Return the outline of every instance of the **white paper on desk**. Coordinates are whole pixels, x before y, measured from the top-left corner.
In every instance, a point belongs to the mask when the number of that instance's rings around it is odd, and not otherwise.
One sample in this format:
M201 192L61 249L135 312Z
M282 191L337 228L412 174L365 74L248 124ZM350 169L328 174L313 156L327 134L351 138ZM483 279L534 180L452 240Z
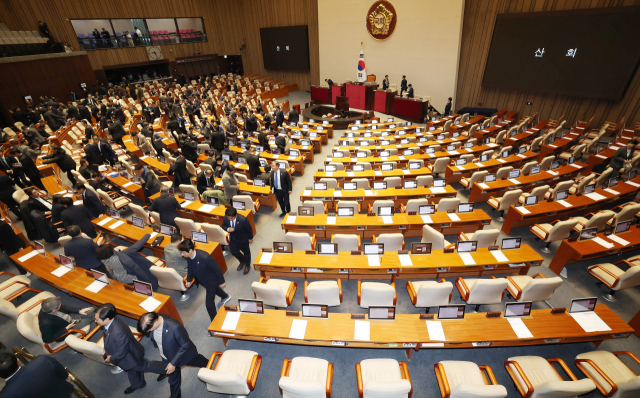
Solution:
M296 222L297 216L288 215L287 217L287 221L285 222L290 223L294 224Z
M388 161L388 157L381 157L381 160L384 161Z
M71 270L72 269L65 266L60 266L55 270L50 273L58 277L61 277Z
M513 318L509 317L511 318L506 318L510 324L517 337L521 339L526 338L533 338L532 334L526 326L521 318Z
M96 280L84 289L94 293L98 293L100 290L106 286L107 286L107 284L97 280Z
M516 184L520 184L520 182L516 179L508 179L508 181L512 183L518 185Z
M334 216L332 217L327 217L326 221L327 225L335 225L336 223L336 217Z
M22 256L17 261L24 262L38 254L38 252L34 250L29 253Z
M402 155L398 155L398 159L401 160L405 160L405 157Z
M614 195L619 195L620 193L612 189L608 188L607 188L603 190Z
M371 267L380 267L380 256L378 255L367 255L368 262L368 266Z
M409 170L403 170L403 174L407 175L411 174L411 171Z
M327 177L331 177L333 176L333 172L327 172L325 173Z
M428 189L430 189L431 193L446 193L446 189L443 187L432 187Z
M446 341L446 338L441 321L426 321L426 325L428 330L429 340L442 341Z
M370 321L362 321L356 320L354 326L354 340L366 341L370 341Z
M347 172L347 176L351 177L355 176L355 173L353 172Z
M563 206L569 208L567 207L572 207L573 205L569 203L564 200L560 200L556 202L560 204Z
M277 159L281 156L278 154L277 155L273 155L273 159Z
M450 155L459 155L460 153L454 150L455 151L448 151L446 152Z
M99 226L103 226L109 222L113 220L113 218L109 217L107 217L101 221L96 224Z
M325 161L327 162L331 162L332 160L332 158L331 157L327 157Z
M151 240L153 240L156 235L158 235L158 232L153 232L152 234L151 232L150 239Z
M304 190L302 195L304 196L308 196L311 195L311 190Z
M400 262L401 266L413 266L412 259L411 261L411 256L407 254L400 254L398 255Z
M597 155L595 156L603 159L607 159L607 157L602 155L598 155L600 154Z
M423 223L428 224L434 223L429 215L421 215L421 217L423 221Z
M620 148L619 146L615 146L613 145L609 147L609 149L616 150Z
M121 225L125 224L125 221L121 220L120 220L113 224L108 227L109 229L113 230L120 226Z
M491 253L498 262L508 262L508 259L504 253L500 250L490 250L489 252Z
M182 208L184 208L193 203L193 201L187 200L186 200L180 204Z
M490 147L496 147L499 145L494 143L488 143L490 144L486 144Z
M465 265L476 265L476 263L471 254L472 253L458 253L462 260Z
M526 155L522 154L518 154L517 156L522 158L526 158Z
M293 160L297 157L293 156L289 156L288 158L289 160Z
M342 191L334 191L333 194L334 197L342 197Z
M306 332L307 322L307 320L294 319L292 323L289 335L289 338L294 339L298 339L303 340Z
M379 170L375 170L374 173L376 176L381 176L382 174L383 173Z
M596 237L592 239L592 241L608 249L609 249L615 246L613 243L610 243L599 237Z
M153 297L149 297L141 303L139 305L148 312L152 312L156 310L161 304L161 302Z
M606 199L606 197L600 194L593 192L594 193L585 194L584 196L588 197L590 199L595 201L602 200Z
M633 186L636 187L640 187L640 184L635 183L635 182L628 181L625 183Z
M373 196L373 191L371 190L366 190L364 191L365 195L366 196Z
M571 166L575 168L582 168L582 166L574 163L573 163L568 166Z
M223 186L223 182L222 181L218 181L220 182L216 183L216 186L220 186L219 187Z
M495 159L499 162L502 163L506 163L506 161L502 159Z
M436 156L435 155L430 153L430 154L427 155L431 158Z
M146 156L146 155L142 157L139 158L142 160L144 160L148 158L150 156Z
M460 220L459 216L455 213L447 213L447 214L451 221L460 221Z
M129 182L125 184L124 183L123 188L125 188L131 185L135 185L134 184L133 182Z
M357 158L355 157L351 157L351 161L353 162L357 162Z
M553 148L557 148L557 146L555 145L549 144L549 146Z
M383 222L385 224L393 224L393 220L391 216L382 216Z
M488 189L489 187L489 185L485 183L478 183L479 186L484 189Z
M518 206L520 207L515 207L516 210L522 214L529 214L531 213L527 208L523 206Z
M240 318L241 312L227 312L225 318L225 319L221 327L222 330L235 331Z
M271 260L272 260L273 254L272 252L262 252L262 255L259 261L260 263L265 264L270 264Z
M607 238L623 246L626 246L630 244L631 243L613 234L612 235L608 235Z
M583 329L586 333L593 332L610 331L611 329L596 313L592 311L587 312L573 313L568 313Z
M204 204L206 205L202 205L198 210L198 211L203 212L209 213L210 212L215 208L215 206L208 204Z

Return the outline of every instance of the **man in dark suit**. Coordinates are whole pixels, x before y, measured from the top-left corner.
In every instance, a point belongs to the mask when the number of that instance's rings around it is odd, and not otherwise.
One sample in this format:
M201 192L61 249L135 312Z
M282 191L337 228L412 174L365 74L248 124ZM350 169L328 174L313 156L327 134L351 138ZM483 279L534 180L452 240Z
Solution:
M402 96L403 92L408 90L406 77L404 74L401 83L401 87L400 96Z
M127 134L126 133L122 124L119 119L117 120L115 115L112 115L111 120L113 121L109 125L108 129L111 134L113 141L119 145L124 148L125 146L122 140L123 136Z
M86 119L82 121L82 125L84 126L85 130L85 136L87 140L90 140L95 134L95 132L93 128L90 123L86 123L88 122L86 121L91 119Z
M275 114L276 120L276 128L277 128L281 127L284 122L285 119L284 114L279 105L277 107L276 105L276 110Z
M240 264L237 268L238 271L244 269L244 274L248 274L250 270L251 258L250 245L253 241L253 232L250 222L243 216L237 214L237 210L232 207L227 207L223 221L222 228L229 233L228 237L229 245L231 253L237 258Z
M9 175L13 180L15 184L22 188L24 188L30 185L25 176L22 168L20 164L17 159L13 156L0 154L0 169Z
M77 266L84 269L94 269L107 274L107 270L103 263L98 259L95 252L99 246L92 240L81 236L80 226L75 225L71 225L65 229L67 234L73 238L64 245L64 255L74 257Z
M117 366L126 371L131 385L123 393L129 394L138 389L145 387L144 372L150 372L160 374L166 374L165 367L161 361L150 361L144 357L145 351L142 345L137 341L126 322L117 315L117 311L114 305L110 303L106 303L97 308L95 312L95 322L104 329L104 354L105 362Z
M180 127L177 119L174 115L166 125L166 130L167 130L171 133L180 131Z
M445 105L444 116L448 116L451 112L452 106L452 97L449 97L448 100L447 104Z
M330 79L325 79L325 81L327 84L329 88L330 91L331 89L331 88L333 85L334 84L332 80Z
M80 106L79 111L80 118L89 121L91 121L92 117L90 109L85 105L84 104Z
M67 113L67 118L72 120L76 120L79 119L79 111L77 107L72 104L72 102L68 102Z
M6 379L6 384L0 393L1 398L25 398L30 397L65 398L71 397L74 387L65 368L55 359L49 356L41 355L36 357L26 365L21 363L16 356L9 352L4 352L0 354L0 378Z
M160 108L157 103L155 103L152 108L153 108L153 114L154 118L160 118L161 116L161 112Z
M76 307L63 305L61 301L60 297L51 297L46 299L42 303L38 318L39 327L44 343L62 342L66 336L65 335L71 328L80 330L94 321L93 307L80 308Z
M87 180L91 179L92 170L90 168L90 164L86 157L80 159L80 167L78 171L81 176ZM86 150L86 145L85 148Z
M153 211L160 213L160 219L161 223L169 225L176 226L174 219L179 216L178 210L182 208L179 203L174 196L168 194L169 188L164 185L161 189L161 193L159 197L154 200L149 210L150 212Z
M82 196L83 204L86 208L90 211L94 218L98 218L107 211L106 207L101 201L95 193L84 186L84 184L79 183L75 185L76 192Z
M187 165L185 157L181 155L180 151L177 148L173 153L176 159L174 163L171 166L168 172L169 176L174 176L174 187L177 187L181 184L190 184L191 175L187 169Z
M194 282L197 286L202 285L206 290L205 306L212 321L217 313L217 307L215 303L215 296L218 295L222 298L220 305L222 305L230 300L230 296L223 290L226 285L223 273L216 261L205 251L196 249L192 239L185 239L178 245L178 249L181 253L182 257L186 259L188 268L185 286L189 289Z
M212 134L212 138L211 140L212 146L219 154L223 151L225 143L225 134L219 130L215 130Z
M264 131L260 131L257 137L259 146L262 146L265 151L269 148L268 143L268 139L267 135Z
M407 98L414 98L414 90L411 84L409 84L408 87L408 93Z
M611 173L611 177L615 177L627 172L631 169L631 159L633 158L635 151L635 146L637 145L637 141L634 139L629 141L625 147L619 148L613 156L610 163L609 167L613 168L613 172Z
M246 130L252 133L253 132L257 130L258 126L258 124L257 119L252 110L251 110L247 119L245 123Z
M257 154L256 155L256 150L255 146L251 146L250 153L246 156L247 164L249 168L250 178L255 179L261 172L259 158Z
M51 111L51 107L44 113L43 117L52 131L56 131L66 123L66 120L61 116L55 114Z
M104 160L101 152L99 146L99 141L97 142L95 141L84 146L84 151L86 155L86 159L90 165L100 165L104 164Z
M213 171L210 169L206 169L204 172L199 174L196 180L197 182L197 189L201 196L203 192L209 189L213 189L215 185L215 179L213 175Z
M20 163L25 176L29 179L30 183L35 186L44 191L44 186L41 181L41 176L37 167L33 159L29 156L27 152L23 152L18 149L14 148L11 150L11 154L18 157Z
M9 209L20 219L20 212L18 204L13 198L12 196L15 191L14 184L12 180L8 175L4 174L0 174L0 201L6 204Z
M182 154L184 158L192 162L196 161L198 157L197 150L197 145L196 141L192 140L191 138L187 137L183 142L182 147L181 145Z
M112 184L109 184L107 178L103 176L98 172L92 171L91 173L91 177L88 181L88 184L95 190L101 189L105 192L109 192L113 190Z
M40 196L39 190L32 188L28 188L23 191L29 197L28 202L29 208L31 211L35 210L43 212L47 215L51 214L52 205L49 201L44 198Z
M114 150L108 142L104 139L99 139L98 144L98 148L102 157L103 161L108 163L113 166L117 161L117 157Z
M142 238L131 246L121 251L115 251L113 246L109 244L101 244L96 251L96 257L106 265L113 278L125 284L132 284L133 280L137 280L150 283L154 291L157 291L159 285L156 277L151 273L150 268L154 264L143 255L139 253L144 247L151 235L146 233Z
M289 173L285 170L280 170L277 162L273 161L270 166L272 170L270 175L271 189L275 194L281 208L282 213L279 215L282 217L291 211L289 197L292 191L292 182Z
M296 111L297 110L292 108L289 112L288 117L289 124L295 123L297 126L297 124L299 121L299 113Z
M92 222L92 214L87 208L82 205L73 205L73 199L68 197L64 197L59 201L65 209L62 211L61 216L65 229L71 225L76 225L80 227L81 231L90 237L94 239L98 236L97 235L95 228Z
M386 74L383 80L383 86L382 88L383 90L387 90L390 86L389 80L387 75Z
M187 331L183 325L166 315L161 316L155 312L149 312L144 314L139 318L137 326L138 332L149 337L152 341L155 347L159 349L162 361L166 366L165 370L168 376L171 394L171 398L181 398L181 367L185 366L201 368L206 367L208 363L207 358L198 353L196 346L190 339ZM165 375L159 375L158 380L164 379Z

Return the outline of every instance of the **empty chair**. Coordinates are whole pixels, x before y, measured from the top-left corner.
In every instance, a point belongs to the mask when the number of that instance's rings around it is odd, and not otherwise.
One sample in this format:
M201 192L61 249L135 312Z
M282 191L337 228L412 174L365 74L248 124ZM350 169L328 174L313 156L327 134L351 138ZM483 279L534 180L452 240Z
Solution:
M458 236L459 241L477 241L477 247L480 248L487 247L495 245L497 239L501 231L497 229L489 229L487 230L479 230L473 233L468 234L461 232Z
M395 306L397 299L395 283L388 284L377 282L362 282L358 279L357 296L357 301L361 308L368 308L371 306Z
M538 152L540 151L540 146L544 137L537 137L532 140L531 144L527 146L527 150L529 151Z
M385 177L383 181L387 183L387 188L389 189L398 187L402 187L402 182L401 177L397 176L392 176L394 177Z
M279 381L279 387L284 398L330 398L332 391L333 369L333 364L323 359L307 357L296 357L292 359L285 358Z
M330 165L335 166L337 171L344 171L344 164L340 162L329 162L328 165Z
M363 166L363 170L370 170L372 169L371 164L370 162L356 162L356 165L361 165Z
M385 251L395 251L404 250L404 235L401 233L385 233L378 236L379 237L372 236L372 243L380 243L384 244Z
M382 165L385 166L390 166L392 170L398 169L397 168L397 162L393 161L395 162L388 161L390 162L383 162Z
M318 281L311 282L305 281L304 288L304 293L305 303L320 304L331 306L339 306L342 301L342 290L341 279L336 280Z
M338 186L337 179L333 178L322 178L318 181L321 182L323 182L327 184L327 189L336 189Z
M582 217L573 217L574 220L578 220L578 224L574 227L574 231L580 233L584 229L593 228L597 228L597 231L600 232L604 231L607 225L607 221L608 221L615 216L614 212L610 210L601 210L595 213L590 213Z
M611 352L599 350L581 354L576 357L575 364L578 369L586 376L593 381L598 390L606 397L619 398L630 398L640 396L640 377L634 372L619 357L622 355L627 355L637 363L640 363L638 357L628 351Z
M241 182L248 183L249 181L248 177L245 175L241 173L236 173L235 175L237 178L239 182Z
M611 291L602 295L604 299L615 303L618 299L614 296L617 291L640 285L640 268L636 264L638 256L628 259L619 261L614 264L608 263L597 264L589 267L588 272L600 281L596 284L599 286L603 284ZM625 271L617 266L623 264L630 267Z
M243 350L227 350L223 353L219 352L212 353L209 363L206 367L198 369L198 378L206 384L208 391L220 394L226 394L234 396L247 396L255 387L262 361L262 357L253 351Z
M327 206L324 202L315 200L308 200L310 201L305 201L303 202L303 206L308 207L312 207L314 210L314 214L325 214L327 210Z
M556 184L553 188L548 190L544 197L548 200L550 199L554 201L556 200L557 192L561 191L568 190L573 186L573 180L568 180L570 181L563 181Z
M130 202L129 207L133 212L135 217L141 218L144 222L146 225L150 225L151 223L149 219L149 214L145 211L143 207L132 203L131 204Z
M159 287L170 290L178 291L182 294L178 301L185 301L190 297L183 279L174 268L168 267L161 267L154 265L149 268L150 272L157 278ZM146 258L150 259L150 256Z
M546 301L551 299L556 289L559 288L563 281L561 277L546 278L543 274L539 273L533 276L521 275L507 276L506 278L508 282L507 289L508 294L514 299L519 302L528 301Z
M474 279L458 277L456 281L456 287L463 301L464 301L468 304L475 305L475 311L477 312L481 305L500 304L504 295L504 292L507 286L507 279L497 279L493 276L489 279Z
M422 168L424 167L424 160L420 159L410 159L408 162L408 168L411 169L411 165L414 164L419 164L421 169Z
M579 179L576 181L574 178L574 183L569 190L570 193L580 195L584 193L585 187L591 183L594 179L595 178L595 174L591 174L587 176Z
M543 159L539 164L541 168L541 170L548 170L550 167L555 158L554 156L548 156L544 158Z
M260 280L252 283L251 287L254 293L255 298L263 301L265 305L281 308L285 308L290 305L295 294L297 287L296 283L294 282L278 279L270 279L266 282L264 278L260 278Z
M419 176L416 178L417 184L420 187L431 187L433 184L433 176L429 175L427 176Z
M439 281L407 281L406 286L411 301L414 306L421 308L426 308L428 313L430 307L436 307L449 304L452 296L453 284L446 281L444 278Z
M183 197L186 192L193 193L196 200L199 200L200 196L200 195L196 187L191 184L180 184L179 186L181 193L182 191ZM238 175L240 175L239 172Z
M563 361L557 358L547 360L541 357L533 356L510 357L505 363L505 367L519 392L523 397L538 398L549 398L576 397L587 393L594 390L596 386L590 379L586 379L578 380ZM550 363L557 362L561 366L571 379L573 381L564 381L557 371Z
M116 198L111 198L111 196L106 192L98 188L97 191L104 204L111 209L115 210L119 210L124 207L131 203L131 200L122 196L116 192L112 193Z
M542 185L544 186L540 186L533 188L530 192L526 192L521 194L518 200L519 202L524 204L525 202L525 198L531 196L537 196L538 198L538 202L540 202L544 199L544 195L546 194L550 187L549 185Z
M501 198L490 197L487 203L496 210L500 211L500 215L497 221L504 221L504 212L509 209L510 206L515 205L518 201L522 193L521 189L507 191Z
M488 171L484 170L485 171L478 171L473 173L470 178L463 177L460 181L461 184L466 188L471 188L474 183L480 183L484 182L484 179L487 174L488 176Z
M334 243L338 245L338 251L359 251L361 246L361 240L359 235L353 234L333 234L331 237L331 243Z
M31 284L31 280L27 277L23 275L15 275L4 271L0 271L0 275L3 274L9 275L12 277L7 280L1 283L0 284L0 299L6 300L12 296L16 295L16 296L20 295L25 292L29 288Z
M21 293L10 296L6 299L0 299L0 314L5 316L16 322L19 315L24 312L27 311L35 315L39 313L41 306L41 302L50 297L56 297L53 293L45 291L43 292L30 288L29 290L25 289ZM13 300L30 290L39 293L17 306L12 302Z
M640 203L632 202L619 206L614 207L612 211L619 211L607 223L608 226L613 227L618 223L629 221L633 220L636 215L640 210Z
M285 237L285 242L292 242L293 250L298 251L311 250L315 250L316 242L316 236L315 234L312 236L307 233L286 232Z
M410 398L412 393L412 384L408 368L406 362L399 362L394 359L383 358L385 359L366 359L356 364L356 372L359 398L375 398L379 397L392 398Z
M356 187L359 189L369 188L370 187L369 183L369 179L365 178L353 178L351 181L351 182L356 183Z
M452 245L444 239L444 235L430 226L428 225L423 225L421 243L432 243L432 250L444 250L447 246Z
M502 167L497 170L496 175L496 179L499 180L507 179L509 177L509 173L514 170L512 166L505 166L507 167Z
M548 253L552 252L549 247L553 241L562 240L568 238L572 230L578 223L578 221L574 219L569 219L564 221L559 221L557 220L549 224L535 224L528 229L539 239L546 243L546 246L542 248L542 252Z
M246 211L247 210L251 210L253 214L254 213L260 208L260 202L258 197L254 202L250 195L234 195L232 199L232 201L239 201L244 203ZM238 175L242 175L240 174L235 174Z
M395 205L393 200L375 200L373 204L374 205L369 205L369 210L368 208L369 213L378 214L380 206L381 207L386 207L391 206L389 207L394 207Z
M355 215L360 213L360 205L357 201L341 200L336 204L336 209L345 208L352 208Z
M526 175L530 174L531 168L538 165L536 161L531 161L529 162L528 162L520 168L520 174L522 175Z
M457 210L458 206L460 203L460 199L458 198L445 198L440 200L436 206L436 211L439 212L446 212L450 210L458 211Z
M431 171L431 172L437 176L438 176L442 173L445 173L449 164L450 164L450 158L448 157L443 157L441 158L437 158L433 165L429 164L427 166Z
M429 205L429 203L428 199L409 199L406 206L402 204L400 206L401 212L405 213L412 212L418 212L421 205L422 206Z
M507 389L502 385L498 385L491 369L488 365L479 366L472 362L464 361L441 361L434 366L436 377L441 394L443 398L502 398L507 397Z
M559 158L567 160L574 156L574 160L580 160L585 149L587 144L585 143L584 143L582 144L577 145L568 152L564 152L558 155Z
M202 228L202 224L194 222L192 219L177 217L173 220L179 229L181 234L185 237L192 237L192 231L200 232Z
M42 348L44 355L54 354L62 350L68 346L65 342L57 342L45 343L42 339L42 335L39 326L37 314L27 311L19 315L16 321L17 328L21 336L30 341L38 345ZM72 328L63 334L60 338L70 334L75 334L83 338L89 331L91 325L86 325L82 330Z

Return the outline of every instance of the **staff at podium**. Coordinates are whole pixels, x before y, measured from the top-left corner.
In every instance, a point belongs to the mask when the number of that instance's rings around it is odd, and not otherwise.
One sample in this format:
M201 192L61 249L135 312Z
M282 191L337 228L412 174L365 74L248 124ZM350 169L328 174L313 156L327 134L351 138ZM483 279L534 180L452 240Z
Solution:
M385 79L384 77L382 84L383 82L383 86L382 88L383 90L387 90L388 89L390 85L389 82L388 75L385 75Z
M407 98L414 98L414 90L411 84L409 84L408 87L408 91Z

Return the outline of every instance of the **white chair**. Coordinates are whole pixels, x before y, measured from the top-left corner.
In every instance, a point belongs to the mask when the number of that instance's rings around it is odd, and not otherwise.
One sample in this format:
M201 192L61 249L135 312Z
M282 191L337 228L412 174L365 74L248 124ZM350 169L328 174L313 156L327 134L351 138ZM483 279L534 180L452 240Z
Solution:
M353 178L351 181L351 182L356 183L356 187L359 189L370 188L369 179L365 178Z
M177 291L178 291L182 294L178 301L186 301L190 296L184 283L185 281L178 273L176 270L170 267L161 267L154 265L149 268L150 272L156 277L160 288ZM150 260L150 257L146 258Z
M255 203L252 199L250 195L234 195L232 198L232 202L235 201L239 201L244 203L245 205L245 209L247 210L251 210L254 214L258 211L260 207L260 203L259 198L256 198Z
M546 194L550 187L549 185L542 185L544 186L539 186L534 188L529 192L522 193L517 201L523 204L525 203L525 198L531 196L537 196L538 198L538 202L542 202L544 199L544 195Z
M539 164L541 168L542 171L547 170L550 168L551 164L555 159L555 157L553 156L548 156L544 158L543 159Z
M573 186L573 180L568 180L570 181L563 181L556 184L552 189L548 190L544 197L544 198L548 200L551 199L554 201L556 200L557 192L561 191L568 190Z
M562 285L563 281L561 277L546 278L543 274L539 273L533 276L523 275L506 276L508 282L507 289L507 293L514 299L519 302L528 301L546 301L551 299L555 291ZM540 280L536 278L540 276Z
M31 280L27 277L23 275L15 275L4 271L0 271L0 275L4 274L12 276L9 279L1 283L0 284L0 299L6 300L14 295L18 295L22 294L25 290L29 288L31 284Z
M384 245L385 251L397 251L404 250L404 235L401 233L386 233L378 235L377 239L375 235L372 235L372 243L381 243Z
M56 297L53 293L47 291L41 292L31 288L23 290L20 294L15 294L7 298L9 299L0 299L0 314L5 316L16 322L19 315L27 311L35 315L39 313L42 301L51 297ZM27 300L23 303L17 306L16 306L11 302L15 299L28 291L34 291L39 293Z
M473 362L463 361L441 361L434 366L436 377L442 398L503 398L507 397L507 389L502 385L498 385L491 369L488 365L479 366Z
M480 248L487 247L495 245L497 239L501 231L497 229L489 229L487 230L479 230L473 233L469 234L462 232L457 236L460 241L477 241L477 247Z
M496 210L500 211L500 215L497 221L504 221L504 212L509 209L510 206L515 205L518 201L522 193L521 189L514 190L508 191L500 198L490 197L487 203Z
M584 193L585 187L591 183L594 179L595 178L595 174L592 174L580 179L576 185L575 182L569 190L570 193L580 195Z
M369 213L372 213L377 215L380 207L395 207L395 204L393 200L375 200L371 206L370 204L368 209Z
M436 205L436 212L447 212L451 210L457 211L458 206L460 203L460 199L458 198L444 198L439 201ZM433 201L432 204L434 203Z
M397 301L397 296L394 282L390 284L375 282L362 282L358 279L357 301L361 308L368 308L371 306L395 306Z
M607 225L607 222L615 216L614 212L610 210L600 210L599 212L586 214L584 217L571 217L575 220L578 220L578 224L574 228L573 230L579 233L584 229L593 228L597 228L597 231L600 232L604 231Z
M637 265L640 256L635 256L628 259L619 261L613 264L609 263L604 263L593 265L588 268L588 272L600 281L596 284L599 286L603 284L610 290L609 293L603 294L603 298L611 302L617 302L617 298L614 296L617 291L633 287L640 285L640 266ZM618 267L619 264L624 264L630 267L626 271Z
M391 176L393 177L385 177L383 181L387 183L387 189L395 188L398 187L402 187L402 181L401 177L395 176Z
M111 209L119 211L121 209L131 203L130 199L123 197L119 194L115 192L112 192L113 198L106 192L100 189L97 189L97 192L105 205Z
M180 234L189 239L192 235L193 231L197 232L201 232L202 224L194 222L192 219L177 217L174 220L174 221L180 231Z
M143 207L132 203L131 204L130 202L129 207L133 212L135 217L141 218L144 221L145 225L150 225L152 224L149 218L149 215L147 211L145 211Z
M304 293L305 303L320 304L331 306L339 306L342 302L342 290L341 279L334 280L318 281L311 282L305 281L304 286Z
M316 242L316 236L315 234L312 236L307 233L286 232L285 237L285 242L292 242L293 250L296 251L315 250Z
M499 180L503 180L508 178L511 171L513 171L513 167L511 166L505 166L507 167L502 167L497 170L496 175L496 179Z
M508 283L506 279L497 279L493 276L489 279L473 279L458 277L456 281L456 287L463 301L464 301L468 304L475 305L475 311L477 312L482 304L483 305L500 304L504 295L504 292Z
M402 213L405 213L414 212L418 213L420 206L430 205L428 199L409 199L407 202L406 206L402 204L400 204L400 209Z
M338 251L345 251L349 252L354 251L359 251L361 247L361 240L359 235L353 234L333 234L331 237L331 243L334 243L338 245Z
M201 225L202 231L207 234L207 240L210 242L214 242L218 243L223 246L229 245L228 233L218 225L209 223L205 223Z
M428 313L430 307L436 307L449 304L452 296L453 284L446 281L444 278L439 281L407 281L406 286L409 296L413 305L420 308L426 307L426 312Z
M154 227L160 228L161 225L160 216L158 212L151 211L150 213L149 211L149 220Z
M424 225L422 229L422 234L421 243L432 243L432 250L442 250L452 244L446 241L443 234L428 225Z
M327 184L327 189L336 189L338 186L337 179L333 178L320 178L319 182L323 182Z
M613 171L614 170L610 167L603 172L598 176L596 177L594 181L596 185L596 189L602 187L605 182L609 179L609 177Z
M536 166L537 165L537 161L530 161L523 165L520 169L520 174L523 175L529 175L532 167Z
M188 192L194 194L195 199L198 200L200 199L200 195L196 187L195 187L191 184L180 184L179 186L180 190L182 193L183 197L186 192Z
M551 359L545 360L544 358L535 356L510 357L505 363L505 367L519 392L523 397L538 398L551 398L576 397L588 393L596 388L595 384L589 379L578 380L573 374L564 362L560 359ZM557 362L570 377L572 381L564 381L557 371L550 363Z
M317 214L326 214L327 210L327 206L324 202L316 200L309 200L303 202L302 206L309 207L313 207L314 211L314 215Z
M379 359L367 359L356 364L356 370L359 398L410 398L413 390L409 371L406 362L399 362L394 359L381 358Z
M336 213L338 209L345 208L349 208L353 209L353 211L354 215L360 213L360 204L356 201L343 200L339 200L337 203L336 208Z
M22 337L38 345L42 348L44 355L54 354L62 350L68 346L64 341L60 342L55 342L45 343L42 339L42 335L40 331L38 319L37 315L27 311L19 315L16 321L16 324L18 331ZM59 337L61 338L67 335L75 334L79 337L84 337L89 331L91 325L87 325L81 330L73 328L70 329L61 336Z
M433 165L429 164L427 166L431 171L434 175L438 176L442 173L445 173L449 164L450 164L450 158L448 157L444 157L440 158L437 158Z
M567 239L572 231L578 223L578 220L574 219L567 219L569 220L561 221L557 220L549 224L535 224L529 228L532 233L539 239L546 243L546 246L541 249L544 253L550 253L551 251L549 247L553 241Z
M279 385L280 391L284 398L330 398L332 393L333 368L333 364L323 359L307 357L296 357L292 359L284 359Z
M606 223L610 227L614 227L618 223L629 221L632 221L635 217L640 211L640 203L633 202L629 202L629 203L614 207L612 210L618 212Z
M417 184L420 187L429 187L433 186L433 176L429 175L430 176L419 176L416 178Z
M599 350L581 354L576 357L575 364L578 369L586 376L593 381L598 390L606 397L617 398L630 398L640 396L640 376L636 375L619 357L622 355L627 355L637 363L640 363L639 357L628 351L618 351L613 353L606 351Z
M286 308L291 304L297 288L297 284L294 282L278 279L269 279L266 283L264 278L260 278L260 280L252 283L251 287L254 293L255 298L263 301L265 305L281 308Z
M227 350L223 353L219 352L212 353L209 363L206 367L198 369L198 378L206 384L208 391L220 394L225 394L235 396L247 396L255 387L262 361L262 357L253 351L243 350Z
M461 184L466 188L470 188L472 187L474 183L480 183L484 182L484 178L488 175L488 171L484 170L485 171L478 171L473 173L469 179L465 177L463 177L460 181Z

